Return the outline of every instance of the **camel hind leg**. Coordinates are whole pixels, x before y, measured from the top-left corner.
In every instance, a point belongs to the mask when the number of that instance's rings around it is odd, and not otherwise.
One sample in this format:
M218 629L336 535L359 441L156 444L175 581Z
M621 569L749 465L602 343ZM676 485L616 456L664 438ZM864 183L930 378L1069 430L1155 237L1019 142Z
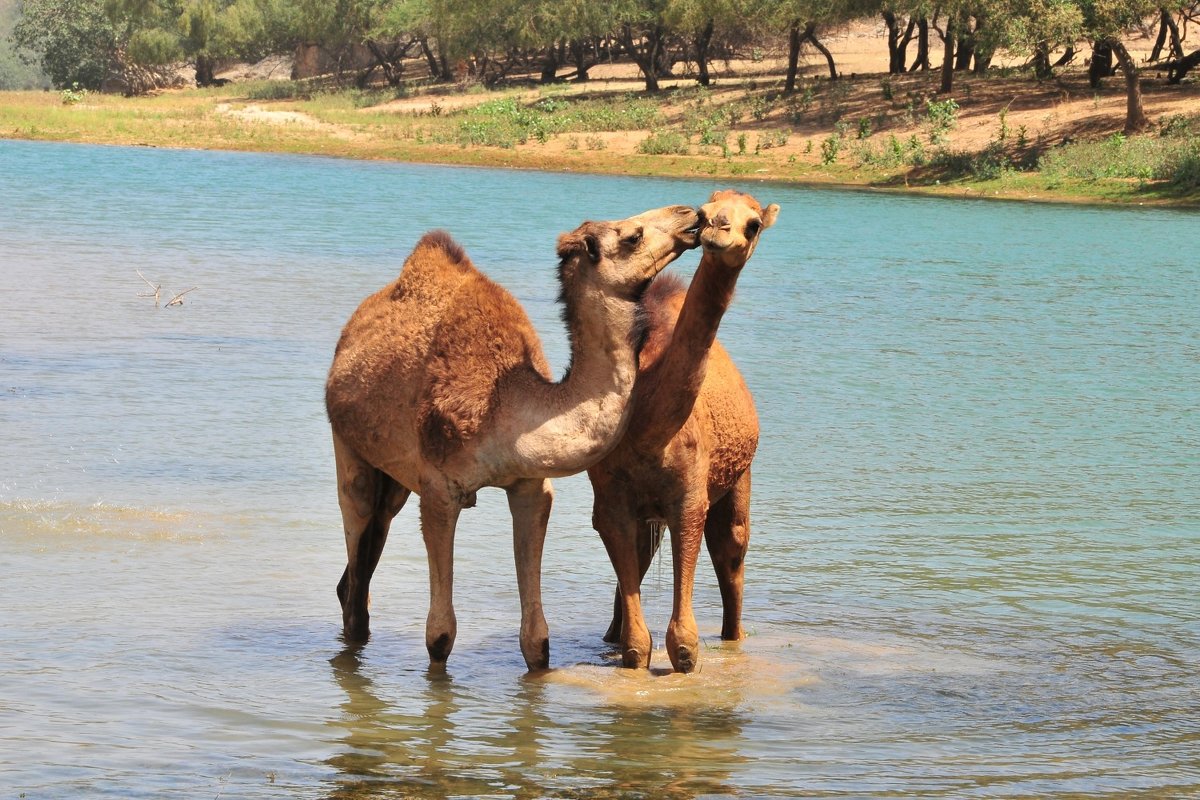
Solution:
M639 519L637 525L637 549L639 565L639 586L640 586L661 544L664 523L657 520ZM602 640L614 644L621 641L621 631L623 615L623 603L619 584L615 589L613 617L609 627Z
M744 582L744 559L748 549L750 532L749 521L751 476L748 468L739 478L731 491L711 506L705 525L705 540L716 574L722 598L723 614L721 637L726 640L738 640L744 637L741 620Z
M335 435L334 440L339 502L342 515L347 552L347 565L336 590L342 608L344 637L349 642L363 642L369 637L369 586L385 545L391 522L406 502L410 492L381 471L361 459Z

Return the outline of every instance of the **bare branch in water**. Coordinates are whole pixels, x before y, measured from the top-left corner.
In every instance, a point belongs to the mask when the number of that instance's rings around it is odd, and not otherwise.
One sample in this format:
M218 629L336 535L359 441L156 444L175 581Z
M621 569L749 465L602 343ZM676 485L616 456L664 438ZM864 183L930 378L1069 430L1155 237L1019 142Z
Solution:
M135 270L141 279L152 289L152 294L140 293L137 297L153 297L155 304L155 308L159 307L161 284L152 284L139 270Z
M195 290L200 287L192 287L173 296L165 305L167 307L183 304L183 296Z

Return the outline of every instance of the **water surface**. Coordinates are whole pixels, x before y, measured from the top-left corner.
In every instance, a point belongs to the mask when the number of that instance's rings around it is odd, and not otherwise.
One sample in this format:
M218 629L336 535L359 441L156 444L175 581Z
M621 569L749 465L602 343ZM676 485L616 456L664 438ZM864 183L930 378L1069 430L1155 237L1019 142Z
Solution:
M703 202L712 184L347 162L309 158L0 142L0 601L0 786L8 797L868 797L1189 796L1200 792L1200 600L1200 218L1195 213L955 202L757 185L741 187L783 208L746 270L720 333L756 396L763 432L756 467L743 643L719 642L719 596L703 555L695 603L705 645L699 675L624 672L601 640L612 595L611 569L590 523L590 488L581 476L558 481L545 558L544 597L552 638L551 673L527 677L517 644L518 612L506 502L494 489L460 519L457 553L459 638L445 674L429 673L423 639L428 580L414 506L400 514L373 586L373 638L361 652L343 650L334 588L345 562L321 386L341 324L363 297L391 279L422 232L441 226L528 308L556 371L568 364L553 278L555 237L587 218L618 218L661 204ZM644 588L648 622L660 646L670 611L670 561L652 566ZM196 286L180 307L156 308L138 271L169 295ZM689 275L694 254L672 268Z

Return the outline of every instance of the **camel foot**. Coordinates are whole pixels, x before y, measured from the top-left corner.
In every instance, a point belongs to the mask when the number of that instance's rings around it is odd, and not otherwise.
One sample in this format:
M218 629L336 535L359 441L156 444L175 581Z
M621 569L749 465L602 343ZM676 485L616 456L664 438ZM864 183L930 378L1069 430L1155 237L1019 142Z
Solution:
M443 633L431 642L427 642L427 649L432 662L443 664L447 661L453 646L453 640L449 633Z
M356 614L347 612L343 616L343 638L346 643L352 645L364 644L368 639L370 633L369 622L369 617L366 613Z
M544 638L540 641L540 645L535 644L531 648L527 649L523 646L523 656L530 672L549 669L549 659L550 647L548 638Z
M649 652L644 652L636 648L629 648L624 651L622 657L622 666L631 669L648 669L650 664Z
M686 646L680 646L673 655L672 660L673 665L676 671L683 673L690 673L695 670L698 662L698 653L696 649Z
M621 623L619 619L614 619L603 636L603 641L607 643L613 644L620 643Z
M740 623L734 626L723 626L721 633L721 638L726 641L738 641L744 638L744 632Z

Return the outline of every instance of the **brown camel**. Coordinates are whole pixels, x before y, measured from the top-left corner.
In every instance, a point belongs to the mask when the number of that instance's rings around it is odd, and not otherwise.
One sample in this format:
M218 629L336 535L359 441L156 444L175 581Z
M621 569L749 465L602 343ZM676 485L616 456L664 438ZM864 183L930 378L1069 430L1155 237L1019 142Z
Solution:
M627 422L642 330L639 302L652 277L684 251L698 245L695 209L673 205L616 222L588 222L558 239L559 278L573 360L562 382L554 384L534 329L517 300L482 274L444 231L425 234L407 260L397 280L366 299L348 321L339 340L326 387L326 405L332 429L348 563L338 587L346 641L361 642L369 635L369 582L378 563L392 521L413 491L420 497L420 522L428 559L431 596L425 642L434 664L444 663L452 649L457 629L452 600L454 534L460 510L474 506L477 489L489 485L506 489L512 519L522 621L519 639L529 669L548 667L548 632L541 605L540 571L543 544L552 498L549 478L581 472L604 455L617 442Z
M686 293L677 278L659 277L645 296L649 333L641 355L631 422L617 448L588 470L594 491L593 525L601 535L619 580L614 618L605 640L620 642L624 667L648 668L652 644L641 610L640 584L661 539L656 535L664 521L671 533L674 580L673 613L667 632L667 648L674 669L688 673L697 667L699 639L691 602L700 539L704 538L713 561L723 599L723 639L740 639L744 559L749 539L750 466L758 441L758 423L752 397L736 367L715 337L720 320L731 302L738 275L756 247L761 231L775 223L778 205L763 208L751 196L733 191L719 191L701 209L702 260Z

